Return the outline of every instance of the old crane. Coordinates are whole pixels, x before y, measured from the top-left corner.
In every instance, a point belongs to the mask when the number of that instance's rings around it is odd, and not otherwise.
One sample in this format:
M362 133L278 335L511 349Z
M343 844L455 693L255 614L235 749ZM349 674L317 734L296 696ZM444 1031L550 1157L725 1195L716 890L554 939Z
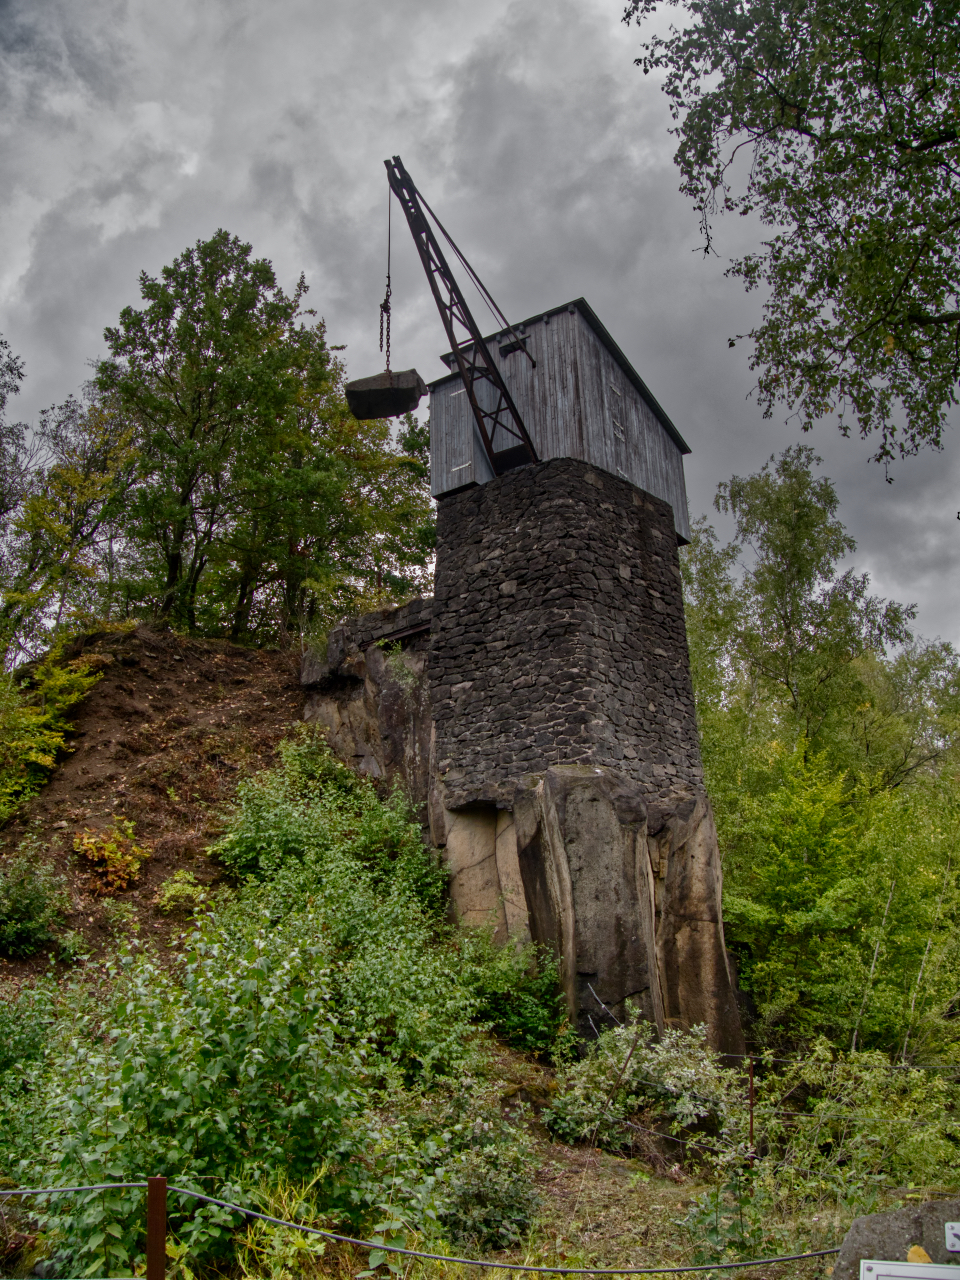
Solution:
M525 464L538 461L537 452L507 386L442 251L428 215L491 310L516 342L515 349L535 365L523 338L513 330L491 296L417 188L397 155L385 162L390 189L403 209L439 312L482 445L495 476ZM413 410L426 389L416 370L396 372L390 370L390 261L388 248L387 291L381 307L381 350L386 346L386 372L347 384L347 404L358 419L395 416Z

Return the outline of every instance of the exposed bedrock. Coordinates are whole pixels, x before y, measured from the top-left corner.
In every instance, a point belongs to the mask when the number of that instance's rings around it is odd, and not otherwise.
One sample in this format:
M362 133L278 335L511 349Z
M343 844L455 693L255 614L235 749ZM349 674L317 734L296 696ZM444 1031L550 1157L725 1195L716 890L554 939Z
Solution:
M635 781L610 768L562 764L519 780L510 811L476 803L444 812L446 853L451 872L451 899L459 917L467 924L493 926L499 938L532 939L549 947L559 958L570 1016L583 1037L592 1038L603 1027L624 1019L629 1005L660 1029L707 1024L710 1042L724 1053L741 1053L744 1047L732 975L724 946L721 910L721 870L713 817L706 795L680 794L650 810Z
M390 786L399 781L413 801L423 808L428 794L432 725L425 671L429 647L433 599L416 599L406 606L369 613L331 631L324 653L306 652L301 665L301 682L306 688L304 719L323 728L332 751L361 774Z

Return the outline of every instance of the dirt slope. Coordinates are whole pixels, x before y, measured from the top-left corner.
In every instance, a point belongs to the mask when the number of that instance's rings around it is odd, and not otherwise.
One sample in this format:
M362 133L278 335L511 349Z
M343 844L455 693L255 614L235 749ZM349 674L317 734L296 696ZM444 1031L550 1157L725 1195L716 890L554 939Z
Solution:
M67 877L72 909L66 926L82 933L88 946L97 951L112 938L100 884L74 852L74 838L85 831L100 832L111 829L116 819L133 821L136 842L150 852L135 884L113 897L134 909L142 930L160 937L182 928L183 921L162 916L152 902L159 888L177 869L189 869L201 883L215 880L218 871L203 852L221 831L222 813L235 794L237 781L272 762L278 742L302 716L298 655L248 650L225 642L198 641L141 627L131 633L98 633L80 639L67 656L91 658L103 675L88 697L72 711L71 748L45 788L0 831L0 856L11 852L27 837L38 841L38 852ZM28 960L0 962L0 977L15 978L47 965L45 954Z

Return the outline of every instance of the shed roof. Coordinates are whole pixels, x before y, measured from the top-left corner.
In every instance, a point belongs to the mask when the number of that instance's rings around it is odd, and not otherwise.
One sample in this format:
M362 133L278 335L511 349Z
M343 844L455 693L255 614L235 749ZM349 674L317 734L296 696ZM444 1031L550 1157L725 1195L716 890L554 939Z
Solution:
M538 314L512 327L519 329L540 322L545 318L575 308L605 347L633 386L646 402L682 454L690 454L691 450L659 403L586 300L581 297ZM459 372L455 371L427 384L431 390L448 382L459 379ZM484 337L484 342L491 343L504 331L497 331ZM452 351L441 356L445 363L450 363L454 358Z

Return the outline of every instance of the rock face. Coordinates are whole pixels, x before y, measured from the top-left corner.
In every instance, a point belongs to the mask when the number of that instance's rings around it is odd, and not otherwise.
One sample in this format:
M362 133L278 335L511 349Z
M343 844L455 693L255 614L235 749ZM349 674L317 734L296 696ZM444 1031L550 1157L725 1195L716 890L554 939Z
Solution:
M399 778L424 809L432 840L447 854L453 908L467 924L492 926L501 940L530 937L551 947L560 959L571 1017L586 1037L624 1015L628 1000L660 1027L707 1024L712 1044L728 1053L742 1052L743 1043L720 914L721 872L713 818L703 784L686 642L676 537L669 505L588 464L557 458L439 500L436 597L363 618L331 634L325 657L304 660L308 718L325 726L334 751L374 778Z
M325 729L328 742L335 753L362 774L390 784L399 780L414 801L425 807L428 790L432 727L425 671L429 649L433 601L432 597L398 608L369 613L331 632L324 654L307 651L301 664L301 682L306 688L304 719Z
M859 1217L854 1220L844 1239L833 1273L833 1280L859 1280L861 1259L905 1262L911 1245L920 1245L934 1264L960 1263L960 1255L946 1251L944 1226L946 1222L960 1221L960 1200L929 1201L930 1202L892 1212Z

